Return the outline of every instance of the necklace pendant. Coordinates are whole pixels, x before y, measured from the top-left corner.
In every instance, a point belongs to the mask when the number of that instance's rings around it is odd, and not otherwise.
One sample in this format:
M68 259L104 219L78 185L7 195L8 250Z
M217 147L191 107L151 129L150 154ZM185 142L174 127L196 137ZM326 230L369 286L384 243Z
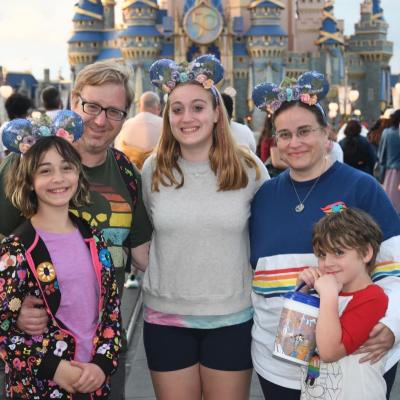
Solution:
M303 203L299 203L295 208L295 211L298 213L302 212L304 209L305 208Z

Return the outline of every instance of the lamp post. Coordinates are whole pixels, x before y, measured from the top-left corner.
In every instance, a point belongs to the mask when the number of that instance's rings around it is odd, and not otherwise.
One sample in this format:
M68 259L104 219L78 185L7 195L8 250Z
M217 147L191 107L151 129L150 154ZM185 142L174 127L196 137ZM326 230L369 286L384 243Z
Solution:
M349 108L348 113L346 109L346 114L351 115L352 111L353 104L358 100L359 96L359 91L354 89L353 89L349 91L348 95L349 105L348 103Z
M333 126L336 128L336 118L338 113L339 105L339 104L335 102L331 102L330 104L329 102L328 109L329 109L328 116L332 121Z
M392 89L393 108L395 109L399 109L400 107L400 82L398 82Z

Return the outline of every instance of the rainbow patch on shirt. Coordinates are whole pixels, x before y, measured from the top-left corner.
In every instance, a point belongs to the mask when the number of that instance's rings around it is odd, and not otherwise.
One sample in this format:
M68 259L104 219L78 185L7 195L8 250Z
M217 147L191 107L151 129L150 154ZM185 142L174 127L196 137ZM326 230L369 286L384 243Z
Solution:
M341 201L340 201L328 205L320 209L326 214L337 213L342 211L345 209L347 209L347 207L345 203Z
M302 266L295 268L283 268L267 270L259 270L255 272L252 283L253 292L263 295L265 297L272 297L281 296L281 295L294 290L297 282L298 274L310 266Z

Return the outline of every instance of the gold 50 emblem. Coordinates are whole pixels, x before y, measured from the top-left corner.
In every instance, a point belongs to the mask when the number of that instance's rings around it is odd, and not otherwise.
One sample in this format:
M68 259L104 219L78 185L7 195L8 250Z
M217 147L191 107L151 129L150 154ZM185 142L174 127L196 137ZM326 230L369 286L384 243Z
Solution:
M223 24L222 16L221 15L216 8L212 7L202 2L201 4L193 7L189 10L185 16L183 25L186 32L190 39L195 42L201 44L208 44L214 41L220 34L222 30Z

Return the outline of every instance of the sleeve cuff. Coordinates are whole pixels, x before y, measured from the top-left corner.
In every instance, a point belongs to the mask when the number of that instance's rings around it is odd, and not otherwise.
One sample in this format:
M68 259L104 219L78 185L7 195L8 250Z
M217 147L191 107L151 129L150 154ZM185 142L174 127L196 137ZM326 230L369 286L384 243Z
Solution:
M93 358L91 362L95 364L100 367L105 374L107 376L111 376L115 371L117 366L117 362L113 363L113 361L106 357L102 355L98 354L96 354Z
M44 379L53 380L54 377L57 369L62 359L51 354L47 353L42 360L38 370L37 377L40 379Z

